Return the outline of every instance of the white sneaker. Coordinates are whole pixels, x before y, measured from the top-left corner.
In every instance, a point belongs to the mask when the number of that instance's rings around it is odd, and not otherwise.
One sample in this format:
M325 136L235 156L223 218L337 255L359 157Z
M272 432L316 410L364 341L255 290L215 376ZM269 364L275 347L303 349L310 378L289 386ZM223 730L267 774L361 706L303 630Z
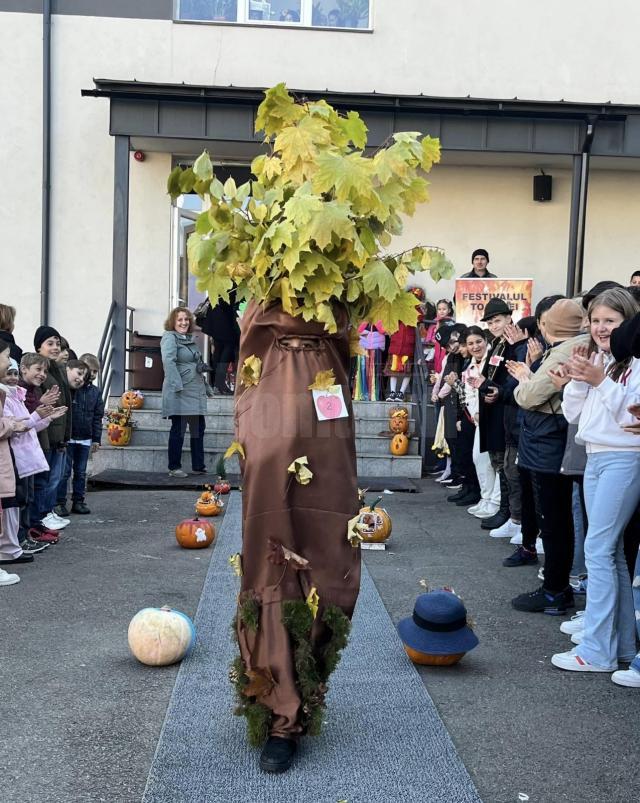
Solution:
M451 477L451 471L449 470L445 470L435 481L439 483L441 483Z
M579 611L569 620L562 622L560 626L560 631L565 634L570 635L583 631L584 627L584 616L585 610Z
M56 531L63 529L68 525L63 523L50 512L46 517L41 520L41 524L48 529Z
M582 643L583 638L584 634L584 630L579 630L581 631L577 631L571 635L570 639L572 643L577 645L581 643Z
M492 518L498 511L499 508L492 502L485 500L481 500L481 502L467 509L468 513L480 519Z
M623 686L640 688L640 672L632 668L625 670L618 670L613 673L611 678L614 683Z
M169 476L173 477L184 478L188 477L188 474L184 471L180 469L174 469L176 470L171 470L168 472Z
M507 537L512 538L520 538L517 544L522 544L522 538L521 525L516 523L509 519L501 527L491 530L489 534L491 538L502 538ZM510 543L516 543L513 539Z
M566 652L555 654L551 658L551 663L557 667L565 670L579 672L590 672L609 673L613 671L609 669L591 664L576 654L574 650Z
M68 526L66 525L70 524L71 520L66 518L61 517L53 511L49 514L63 526Z
M20 577L16 574L11 574L0 568L0 586L16 584L20 581Z
M544 566L543 566L539 568L537 576L540 581L544 581ZM536 544L536 548L537 550L537 546Z
M510 539L510 544L512 544L518 546L522 545L523 540L522 537L522 532L520 528L520 531Z
M539 555L544 555L544 547L542 539L539 536L536 540L536 550Z

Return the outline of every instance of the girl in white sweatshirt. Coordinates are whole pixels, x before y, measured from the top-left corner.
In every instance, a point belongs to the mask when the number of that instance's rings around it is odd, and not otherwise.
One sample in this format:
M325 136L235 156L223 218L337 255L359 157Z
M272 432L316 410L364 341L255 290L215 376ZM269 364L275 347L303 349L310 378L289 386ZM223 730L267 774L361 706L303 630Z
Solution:
M587 465L584 477L584 492L588 518L588 530L585 542L585 557L588 575L587 600L582 636L577 647L570 651L552 656L552 663L559 668L572 671L612 672L618 669L618 661L631 661L636 654L634 613L631 585L623 547L623 532L640 499L640 444L637 437L622 428L635 422L627 407L640 401L640 361L632 358L617 363L610 353L610 335L615 328L638 312L636 302L624 289L613 289L600 294L588 305L591 340L588 354L577 349L572 358L555 372L558 382L566 383L562 407L563 412L569 423L578 422L577 440L586 443Z

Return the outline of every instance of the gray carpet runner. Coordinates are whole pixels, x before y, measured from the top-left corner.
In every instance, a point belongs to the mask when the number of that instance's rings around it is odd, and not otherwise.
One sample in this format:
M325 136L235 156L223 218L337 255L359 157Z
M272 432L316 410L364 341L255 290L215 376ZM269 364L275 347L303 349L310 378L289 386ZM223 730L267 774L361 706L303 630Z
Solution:
M197 647L180 668L147 782L143 803L377 803L482 803L419 676L405 654L394 627L368 572L363 566L362 584L350 643L331 682L324 732L320 737L303 739L293 768L283 776L264 775L258 768L259 751L246 746L244 719L233 716L233 694L227 672L235 650L229 631L239 583L227 561L230 554L240 551L241 496L236 491L231 495L196 614Z

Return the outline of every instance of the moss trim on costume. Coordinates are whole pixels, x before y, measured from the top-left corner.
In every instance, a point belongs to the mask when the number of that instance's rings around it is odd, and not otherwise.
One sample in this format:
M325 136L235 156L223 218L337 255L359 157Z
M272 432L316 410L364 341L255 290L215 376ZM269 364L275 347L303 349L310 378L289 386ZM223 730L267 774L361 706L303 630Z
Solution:
M322 615L322 620L331 631L331 636L318 658L314 657L311 642L311 634L314 618L306 602L289 600L282 603L282 621L294 641L294 662L297 678L297 683L302 700L302 724L305 732L311 735L319 735L323 720L328 679L338 664L342 650L346 645L350 628L350 621L340 608L334 605L327 606Z
M253 596L246 596L245 598L239 601L239 615L242 622L248 629L254 632L258 631L259 621L259 616L260 610L258 602Z
M239 655L233 660L229 674L229 678L235 689L237 706L233 709L236 716L244 716L247 723L247 734L250 745L259 748L267 739L272 719L272 711L266 706L258 702L255 698L247 697L245 691L250 682L242 659ZM233 618L232 627L233 637L237 645L237 625L238 619L237 615ZM248 601L255 603L257 609L258 603L253 599ZM243 624L247 624L243 617Z

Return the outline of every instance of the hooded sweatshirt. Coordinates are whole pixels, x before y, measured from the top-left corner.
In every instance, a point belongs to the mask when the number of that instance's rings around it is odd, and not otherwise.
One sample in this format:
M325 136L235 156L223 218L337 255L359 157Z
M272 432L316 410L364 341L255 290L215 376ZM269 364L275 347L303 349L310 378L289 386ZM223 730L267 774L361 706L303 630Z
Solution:
M41 447L36 433L46 428L50 422L50 418L41 418L35 411L30 413L24 403L26 391L23 387L11 387L2 385L2 389L6 394L4 409L4 414L19 419L29 419L27 423L29 427L25 432L12 435L10 441L13 452L18 477L23 478L39 473L48 471L49 467Z
M628 370L616 381L607 376L599 386L595 387L583 382L573 380L565 386L562 406L562 410L569 423L578 422L576 442L586 444L587 453L606 451L640 451L640 437L632 433L625 432L622 427L637 423L637 419L627 411L628 405L640 403L640 360L633 359ZM611 355L605 355L605 370L615 361Z

